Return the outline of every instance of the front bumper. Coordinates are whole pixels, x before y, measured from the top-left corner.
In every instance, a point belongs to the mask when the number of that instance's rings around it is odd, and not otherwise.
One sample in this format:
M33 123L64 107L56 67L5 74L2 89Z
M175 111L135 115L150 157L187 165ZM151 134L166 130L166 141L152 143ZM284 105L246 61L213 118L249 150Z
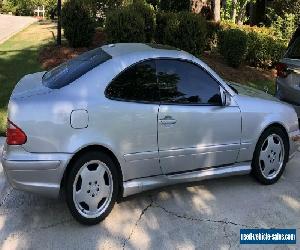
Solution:
M5 145L2 155L2 159L1 159L4 171L8 181L13 187L17 189L35 193L50 197L58 197L60 192L61 181L66 167L72 156L71 154L43 153L32 153L26 152L21 146L9 146L9 150Z

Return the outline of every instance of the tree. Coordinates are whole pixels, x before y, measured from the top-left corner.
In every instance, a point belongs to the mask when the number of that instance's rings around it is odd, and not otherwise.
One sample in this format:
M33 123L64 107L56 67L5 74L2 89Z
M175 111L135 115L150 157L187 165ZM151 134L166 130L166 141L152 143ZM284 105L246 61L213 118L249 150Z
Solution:
M220 20L221 7L221 3L220 0L214 0L212 1L213 7L213 19L215 22L219 22Z
M58 46L61 45L61 0L57 0L57 13L58 17L57 30L57 44Z

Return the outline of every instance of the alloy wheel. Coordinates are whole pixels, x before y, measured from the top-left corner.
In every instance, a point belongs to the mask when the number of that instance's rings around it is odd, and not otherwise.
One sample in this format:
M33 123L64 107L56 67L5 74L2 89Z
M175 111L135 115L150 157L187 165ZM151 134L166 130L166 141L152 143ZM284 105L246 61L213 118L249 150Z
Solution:
M110 203L112 197L113 189L113 182L112 175L107 165L99 160L93 160L86 163L81 167L76 176L73 185L73 200L76 208L79 213L86 218L95 218L99 216L106 210Z

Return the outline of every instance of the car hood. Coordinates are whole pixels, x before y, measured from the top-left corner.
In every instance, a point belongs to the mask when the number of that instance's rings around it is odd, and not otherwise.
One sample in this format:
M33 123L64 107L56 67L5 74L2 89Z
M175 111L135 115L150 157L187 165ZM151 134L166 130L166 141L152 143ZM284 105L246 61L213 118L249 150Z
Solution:
M42 78L45 72L38 72L33 74L29 74L23 77L16 85L12 93L11 98L11 99L15 99L29 97L34 95L46 93L51 91L50 89L44 86L42 82Z
M276 101L280 101L280 100L273 96L263 91L253 88L249 86L248 86L233 82L227 82L227 84L231 86L235 89L237 90L239 95L243 95L253 97L269 100Z

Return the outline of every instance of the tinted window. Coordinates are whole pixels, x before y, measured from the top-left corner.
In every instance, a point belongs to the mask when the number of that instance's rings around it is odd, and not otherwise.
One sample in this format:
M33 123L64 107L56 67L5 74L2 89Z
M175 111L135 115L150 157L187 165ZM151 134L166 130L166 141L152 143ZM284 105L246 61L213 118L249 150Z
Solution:
M296 59L300 59L300 37L298 38L297 38L291 46L290 48L285 56L287 58Z
M133 66L126 70L122 73L115 79L111 83L106 90L106 95L110 98L123 100L134 101L151 102L155 102L159 101L159 91L157 81L155 63L154 61L146 61Z
M48 87L52 89L56 89L61 88L71 83L97 66L112 58L112 57L100 48L96 49L92 50L82 54L79 56L62 64L55 68L45 73L43 77L43 84Z
M165 103L194 104L202 104L221 105L221 97L220 92L219 85L206 71L195 65L191 63L175 60L157 60L157 67L160 90L161 101Z

